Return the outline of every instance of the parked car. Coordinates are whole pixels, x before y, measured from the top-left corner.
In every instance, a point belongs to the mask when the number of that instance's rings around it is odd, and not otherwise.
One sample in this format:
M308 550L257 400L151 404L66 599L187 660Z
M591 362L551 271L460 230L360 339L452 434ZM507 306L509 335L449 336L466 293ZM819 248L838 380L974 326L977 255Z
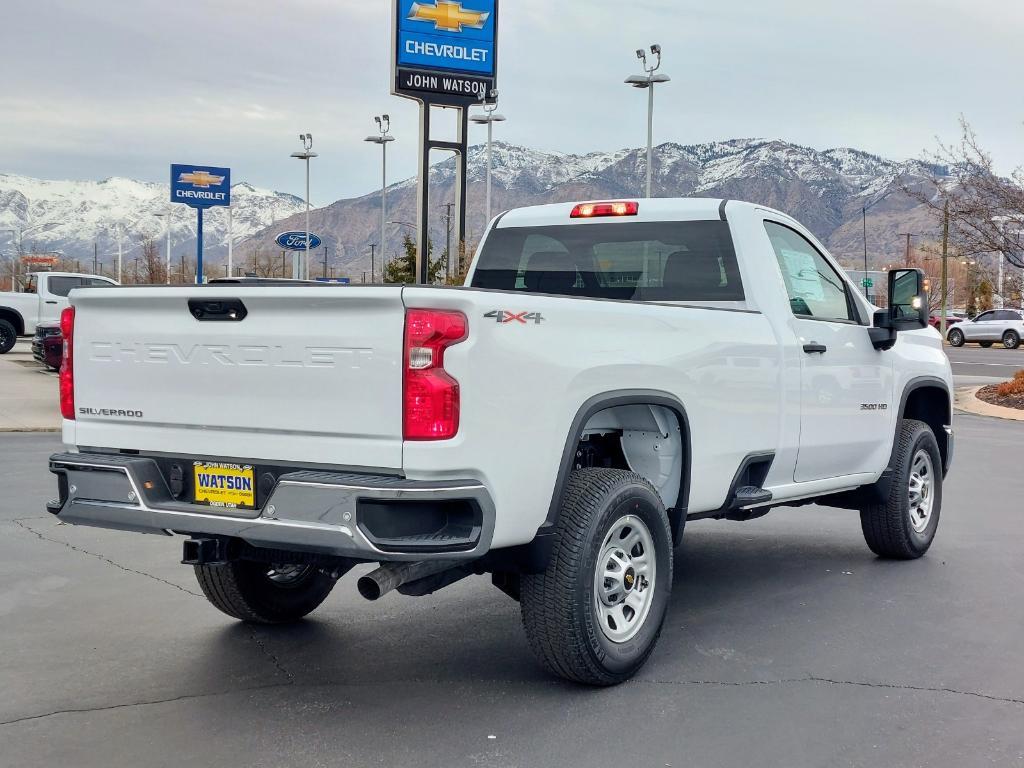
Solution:
M923 273L908 268L889 272L888 309L873 308L811 232L783 213L740 202L702 198L554 204L510 211L492 221L463 287L224 284L210 287L135 287L75 290L62 317L66 356L59 389L66 452L50 457L59 492L46 508L68 523L163 535L184 534L183 556L211 604L233 618L252 623L293 623L317 608L349 569L375 563L356 583L363 597L428 595L469 576L487 574L497 588L519 603L531 649L550 672L575 681L606 686L630 678L651 654L672 600L674 554L686 528L704 519L751 520L776 507L816 502L858 511L867 546L881 557L910 560L926 553L938 528L943 481L954 453L951 370L938 333L928 327Z
M14 348L18 336L33 336L38 323L55 323L59 321L62 309L68 306L68 295L73 289L83 287L108 287L116 285L115 281L99 276L73 273L51 272L29 273L25 286L20 291L0 292L0 355L5 354Z
M962 322L968 318L965 314L957 312L947 313L946 320L947 330L953 325ZM929 319L929 324L935 329L940 330L941 328L942 319L941 314L933 313Z
M1016 309L997 309L981 313L972 320L967 320L957 324L947 332L947 339L952 346L959 347L966 343L977 343L981 346L987 348L1000 341L1006 349L1017 349L1024 337L1024 311Z
M31 346L33 355L36 361L49 368L59 371L62 362L63 338L59 324L41 324L36 327Z

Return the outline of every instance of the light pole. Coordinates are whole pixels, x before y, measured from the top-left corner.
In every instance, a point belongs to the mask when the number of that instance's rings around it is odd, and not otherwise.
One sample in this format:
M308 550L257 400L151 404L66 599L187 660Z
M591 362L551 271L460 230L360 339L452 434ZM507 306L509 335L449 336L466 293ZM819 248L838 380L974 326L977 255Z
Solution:
M231 206L228 206L227 211L227 221L228 259L226 276L231 276L233 265L233 219Z
M477 124L487 124L486 161L486 215L485 226L490 223L492 216L492 158L493 126L494 122L503 122L507 119L500 114L496 114L498 90L491 90L490 95L491 101L484 100L482 107L485 113L471 116L471 121Z
M123 243L123 226L119 221L116 225L118 251L117 270L117 281L120 285L122 281Z
M654 65L649 65L647 59L647 52L643 49L637 49L636 54L644 69L646 75L634 75L627 78L624 83L636 88L648 90L647 171L646 182L646 197L650 199L652 195L653 165L653 130L654 88L655 84L669 82L671 78L666 74L654 74L661 67L662 50L660 44L652 44L649 50L656 58Z
M291 157L305 161L306 165L306 209L305 232L306 236L305 249L305 263L304 274L307 279L309 275L310 243L310 159L317 157L317 153L311 152L312 142L312 138L311 134L307 133L298 135L304 147L302 152L291 153Z
M380 145L382 150L382 178L381 201L381 232L380 247L382 255L386 253L386 226L387 220L386 216L387 174L387 167L386 152L388 143L394 141L395 137L389 135L390 127L390 116L385 114L374 118L378 128L378 135L366 137L365 141ZM374 280L374 270L373 263L371 263L371 284Z
M165 222L166 238L166 284L171 285L171 218L173 214L173 209L168 209L166 212L153 214L159 218L163 218Z
M4 254L8 256L10 260L11 270L11 289L12 291L16 290L15 281L16 272L14 255L12 251L5 251ZM0 232L8 232L11 236L7 242L13 246L15 238L17 234L16 230L12 229L2 229Z

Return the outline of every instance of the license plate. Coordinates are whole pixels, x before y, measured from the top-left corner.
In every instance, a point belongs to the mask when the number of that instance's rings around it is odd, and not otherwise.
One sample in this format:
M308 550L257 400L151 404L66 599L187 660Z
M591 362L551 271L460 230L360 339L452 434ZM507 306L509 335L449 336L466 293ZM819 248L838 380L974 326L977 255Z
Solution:
M231 464L194 462L194 499L196 503L229 508L255 508L254 467Z

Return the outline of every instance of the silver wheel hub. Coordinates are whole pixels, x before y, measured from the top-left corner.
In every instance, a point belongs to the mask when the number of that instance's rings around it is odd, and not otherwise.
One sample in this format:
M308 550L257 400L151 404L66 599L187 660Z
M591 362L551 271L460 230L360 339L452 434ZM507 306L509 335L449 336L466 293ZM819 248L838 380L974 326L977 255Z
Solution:
M924 533L928 526L932 514L934 503L934 487L935 481L934 468L931 456L925 449L919 449L913 456L908 486L910 522L916 533Z
M603 634L612 642L623 643L633 638L642 627L652 605L656 581L656 558L653 538L646 524L636 516L626 515L613 524L601 548L595 571L594 586L594 601L597 617Z

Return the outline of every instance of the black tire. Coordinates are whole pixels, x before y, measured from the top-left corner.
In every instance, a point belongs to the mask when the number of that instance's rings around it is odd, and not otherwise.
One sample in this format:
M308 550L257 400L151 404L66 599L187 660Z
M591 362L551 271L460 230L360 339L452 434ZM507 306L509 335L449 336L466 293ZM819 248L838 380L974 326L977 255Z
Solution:
M961 347L966 342L962 331L954 328L948 332L947 337L950 344L954 347Z
M17 334L15 326L7 320L0 319L0 355L8 353L15 345L17 338Z
M196 577L204 594L210 602L223 613L246 622L264 624L279 624L297 621L316 609L328 596L336 583L334 579L312 566L303 567L285 581L276 581L270 575L273 569L300 568L296 566L272 566L266 563L239 560L225 564L194 566Z
M994 342L988 341L981 341L983 342L978 342L980 347L985 348L990 348L992 347Z
M943 474L941 457L936 438L928 425L917 420L903 419L900 424L893 463L889 496L886 501L863 508L860 512L862 530L869 548L880 557L906 560L919 558L927 552L935 536L941 511ZM931 513L921 531L914 528L910 498L910 484L913 464L921 451L926 452L931 462L930 484L928 494L931 498Z
M531 649L544 667L553 674L578 683L605 686L620 683L632 676L646 661L656 645L669 604L672 584L673 550L670 526L664 506L655 489L641 476L627 471L610 469L585 469L572 473L563 497L551 560L543 574L521 576L521 600L522 618ZM634 629L635 635L623 642L613 642L602 627L597 595L596 570L600 555L609 551L606 537L629 516L639 518L650 536L654 552L654 581L648 609ZM629 589L642 591L646 578L638 577ZM641 558L635 548L628 554Z
M1002 341L1004 348L1009 349L1017 349L1020 345L1020 336L1015 330L1008 330L1003 334Z

